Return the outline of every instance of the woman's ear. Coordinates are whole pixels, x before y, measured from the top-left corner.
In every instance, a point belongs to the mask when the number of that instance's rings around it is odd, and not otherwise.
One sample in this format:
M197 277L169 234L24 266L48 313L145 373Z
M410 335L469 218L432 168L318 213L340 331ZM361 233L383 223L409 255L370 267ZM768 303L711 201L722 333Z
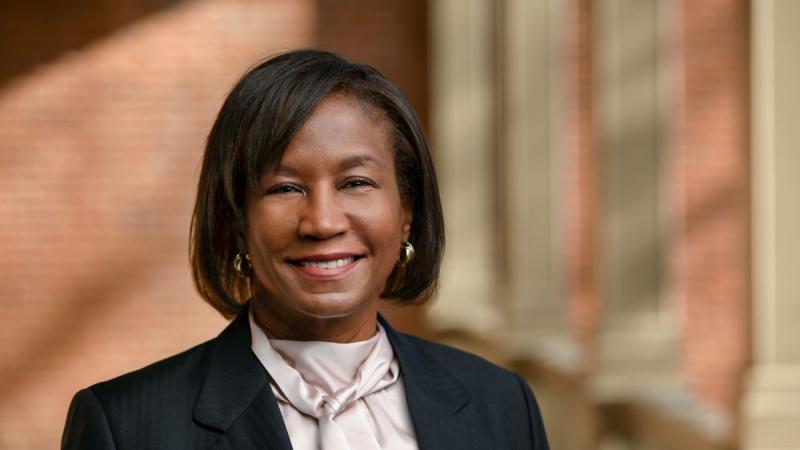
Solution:
M412 208L411 205L411 201L404 199L403 204L403 222L402 226L403 240L404 242L409 240L410 235L411 225L413 218Z

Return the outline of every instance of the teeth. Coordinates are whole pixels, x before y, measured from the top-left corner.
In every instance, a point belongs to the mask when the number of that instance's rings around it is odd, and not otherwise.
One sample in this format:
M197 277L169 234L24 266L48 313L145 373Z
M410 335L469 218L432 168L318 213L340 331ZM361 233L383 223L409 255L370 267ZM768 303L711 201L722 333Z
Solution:
M300 263L301 265L311 267L323 269L333 269L347 265L353 263L356 258L353 257L346 258L328 261L315 262L307 261L301 261Z

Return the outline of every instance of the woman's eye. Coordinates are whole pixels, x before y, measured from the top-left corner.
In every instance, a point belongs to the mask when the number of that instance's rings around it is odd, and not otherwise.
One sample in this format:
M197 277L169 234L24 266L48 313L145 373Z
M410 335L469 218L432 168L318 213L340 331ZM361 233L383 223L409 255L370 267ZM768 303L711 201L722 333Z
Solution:
M302 192L298 187L290 184L280 184L269 189L267 194L285 194L298 192Z
M344 188L348 188L374 187L376 185L369 180L361 178L357 178L348 180L344 184Z

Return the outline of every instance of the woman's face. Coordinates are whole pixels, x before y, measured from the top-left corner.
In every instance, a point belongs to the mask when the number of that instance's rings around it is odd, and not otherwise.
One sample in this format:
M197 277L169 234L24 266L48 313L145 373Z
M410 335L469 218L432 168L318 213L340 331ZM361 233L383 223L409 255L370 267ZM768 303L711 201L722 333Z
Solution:
M396 262L402 242L408 238L412 218L409 205L401 197L396 176L393 151L389 135L389 122L351 97L332 95L322 100L288 145L278 167L262 176L258 189L248 195L246 240L253 267L257 298L255 310L261 326L276 337L340 341L365 339L374 334L378 299Z

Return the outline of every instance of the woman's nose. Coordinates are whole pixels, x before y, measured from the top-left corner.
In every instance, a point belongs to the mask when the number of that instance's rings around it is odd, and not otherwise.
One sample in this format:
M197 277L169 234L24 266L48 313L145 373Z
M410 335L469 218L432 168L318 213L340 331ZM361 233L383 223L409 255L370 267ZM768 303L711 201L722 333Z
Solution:
M307 238L326 239L348 231L349 223L346 212L336 201L335 194L327 193L315 193L307 198L301 214L298 231L300 237Z

